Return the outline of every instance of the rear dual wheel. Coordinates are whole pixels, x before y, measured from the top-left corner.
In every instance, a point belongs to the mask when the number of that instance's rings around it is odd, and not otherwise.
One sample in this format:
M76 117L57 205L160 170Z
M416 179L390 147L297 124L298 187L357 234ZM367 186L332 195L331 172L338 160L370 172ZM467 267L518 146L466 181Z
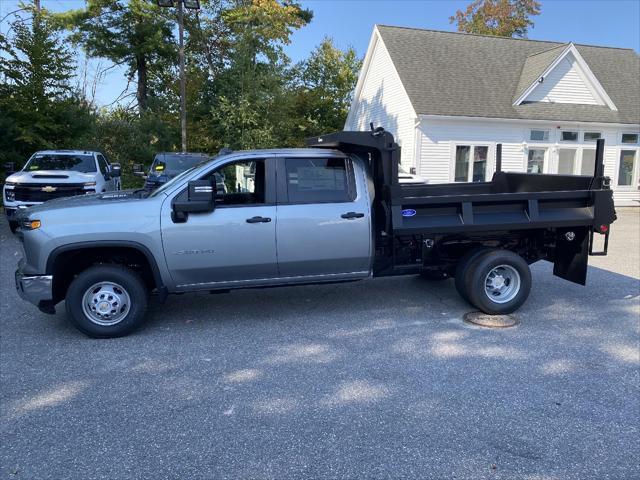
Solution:
M492 249L485 249L474 252L461 262L456 273L456 286L461 296L484 313L494 315L511 313L519 308L527 300L531 287L531 273L528 265L522 257L508 250Z

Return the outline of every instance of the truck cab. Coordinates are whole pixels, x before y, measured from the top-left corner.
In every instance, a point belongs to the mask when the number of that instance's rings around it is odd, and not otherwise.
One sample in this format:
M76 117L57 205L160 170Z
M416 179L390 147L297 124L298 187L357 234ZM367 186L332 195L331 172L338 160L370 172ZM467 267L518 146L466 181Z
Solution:
M34 153L20 171L13 173L7 177L3 189L4 207L12 233L17 228L17 214L19 210L56 198L105 192L120 189L120 165L110 163L102 153L94 151L68 150L48 150Z
M141 165L136 165L136 174L144 176L145 180L144 188L149 191L152 191L164 184L181 173L203 162L207 161L210 157L203 153L194 153L188 152L184 153L170 152L162 152L156 154L147 174L145 176Z

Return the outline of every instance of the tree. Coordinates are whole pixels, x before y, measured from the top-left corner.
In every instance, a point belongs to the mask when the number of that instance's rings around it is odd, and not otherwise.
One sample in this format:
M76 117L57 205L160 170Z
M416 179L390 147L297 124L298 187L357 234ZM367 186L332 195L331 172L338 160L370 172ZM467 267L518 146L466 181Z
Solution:
M297 85L295 97L295 113L291 123L296 130L293 134L298 138L298 142L307 137L333 131L342 130L348 112L361 64L354 49L349 47L346 51L337 49L330 38L325 38L319 46L313 51L308 59L300 63L296 68Z
M33 8L25 8L32 18L19 17L10 24L11 38L3 38L3 49L7 50L6 56L0 57L0 73L4 80L0 85L0 153L3 160L20 161L38 149L67 147L74 137L83 133L91 122L92 113L88 107L76 94L71 84L75 67L71 53L64 45L56 26L47 12L40 9L37 3Z
M150 71L166 63L175 64L176 50L172 30L172 22L166 10L158 7L155 3L148 0L88 0L85 8L59 14L58 19L72 31L71 40L83 46L89 56L109 58L115 65L127 65L130 82L135 77L137 81L136 99L140 113L147 109L149 96L148 87Z
M535 26L530 17L540 14L541 4L535 0L474 0L464 11L458 10L454 16L450 17L450 23L456 22L458 31L462 32L510 37L526 37L529 28Z

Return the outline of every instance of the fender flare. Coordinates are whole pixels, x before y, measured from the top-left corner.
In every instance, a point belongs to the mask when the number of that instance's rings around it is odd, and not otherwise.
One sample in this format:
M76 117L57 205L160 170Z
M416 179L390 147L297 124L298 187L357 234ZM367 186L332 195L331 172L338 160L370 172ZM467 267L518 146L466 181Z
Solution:
M62 253L74 250L82 250L92 248L111 247L128 248L132 248L143 254L149 263L157 289L161 291L166 289L163 281L160 272L156 259L148 248L144 245L138 242L123 240L113 240L109 241L101 241L79 242L60 246L51 251L47 259L46 266L46 274L53 275L53 267L58 256Z

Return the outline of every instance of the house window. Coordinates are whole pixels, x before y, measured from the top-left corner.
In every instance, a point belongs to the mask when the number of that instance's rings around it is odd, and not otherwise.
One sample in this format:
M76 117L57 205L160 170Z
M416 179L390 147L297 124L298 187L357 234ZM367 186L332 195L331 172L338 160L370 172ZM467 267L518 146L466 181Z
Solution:
M620 155L620 160L618 178L618 186L632 186L634 183L634 174L636 167L636 150L621 150Z
M585 132L584 135L584 141L587 142L594 142L602 137L600 132Z
M558 174L570 175L574 174L575 165L576 149L572 148L563 148L558 150Z
M546 149L536 148L530 148L528 151L527 173L543 173L546 153Z
M638 134L624 133L622 135L622 143L627 144L637 144L639 135Z
M533 141L548 141L549 139L549 130L531 130L530 133L530 140Z
M586 148L582 150L582 156L580 174L583 175L593 176L595 168L595 149L586 149Z
M455 182L482 182L486 180L488 156L489 146L457 145L456 149L454 179Z
M561 141L570 142L574 142L578 141L578 132L576 131L562 131L561 134Z

